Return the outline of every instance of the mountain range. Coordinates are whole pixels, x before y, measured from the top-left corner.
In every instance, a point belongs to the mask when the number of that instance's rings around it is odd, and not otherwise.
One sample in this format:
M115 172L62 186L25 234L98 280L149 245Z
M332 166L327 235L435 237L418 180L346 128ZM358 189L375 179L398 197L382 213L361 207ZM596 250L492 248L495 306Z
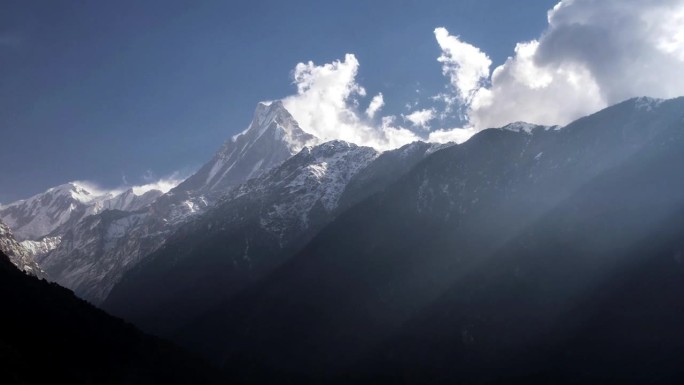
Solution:
M681 291L681 225L677 214L684 206L684 178L675 166L683 160L684 98L665 102L631 100L560 128L534 127L529 130L487 129L463 144L442 149L423 160L389 187L342 213L276 271L177 332L176 339L249 378L287 376L325 381L343 373L352 373L369 382L434 381L475 383L513 380L557 383L561 377L590 382L608 378L660 378L664 383L681 379L682 360L672 353L682 346L684 334L675 325L684 320L684 313L674 310ZM631 297L620 295L623 286Z
M131 189L119 195L106 194L98 195L82 184L74 182L55 188L26 200L0 207L0 216L10 227L19 229L24 245L52 280L75 291L77 295L93 303L101 303L122 275L146 256L158 249L179 226L211 206L230 189L284 161L300 150L308 143L317 142L314 137L302 131L280 101L271 103L261 103L257 106L253 120L248 129L227 141L210 161L197 172L166 194L153 190L137 197Z
M624 383L673 383L683 380L684 314L677 302L684 293L684 216L684 180L678 166L684 162L684 98L665 100L636 97L563 126L542 126L520 122L481 131L463 144L432 144L417 142L386 152L341 141L324 142L304 131L279 101L258 104L249 128L227 141L207 164L166 194L154 190L139 196L131 190L117 195L99 194L76 182L0 208L0 246L14 264L25 272L57 282L81 297L151 333L168 338L225 370L232 380L247 383L588 383L618 381Z

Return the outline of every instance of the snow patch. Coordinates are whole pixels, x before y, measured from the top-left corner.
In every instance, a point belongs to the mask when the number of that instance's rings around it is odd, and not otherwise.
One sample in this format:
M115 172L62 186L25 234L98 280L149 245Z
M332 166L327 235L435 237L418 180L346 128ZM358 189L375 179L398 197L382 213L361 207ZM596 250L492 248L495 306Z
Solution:
M664 102L664 99L655 98L647 97L638 97L634 99L635 108L638 110L649 112L653 110L659 106Z

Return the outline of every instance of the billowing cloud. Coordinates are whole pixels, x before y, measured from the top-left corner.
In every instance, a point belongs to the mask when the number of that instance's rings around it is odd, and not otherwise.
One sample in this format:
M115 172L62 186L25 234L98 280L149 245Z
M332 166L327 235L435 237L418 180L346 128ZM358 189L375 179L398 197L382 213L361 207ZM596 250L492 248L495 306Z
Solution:
M324 141L338 139L383 150L396 147L420 139L409 130L399 127L372 124L365 120L358 110L358 98L366 95L366 90L355 81L360 63L353 54L347 54L344 60L321 65L317 65L312 62L296 64L293 74L294 83L297 87L297 93L282 100L285 107L293 116L304 130Z
M382 93L378 93L377 95L373 97L367 109L366 110L366 114L368 118L373 119L376 114L376 113L380 111L384 105L384 100L383 95Z
M400 116L408 127L402 127L395 116L383 116L378 124L376 117L384 105L383 94L376 94L364 110L359 110L359 101L367 95L365 89L355 81L360 64L353 54L347 54L343 60L321 65L311 62L298 64L292 73L298 93L283 99L285 106L305 129L323 140L340 139L385 150L417 140L462 142L481 129L501 126L517 121L551 125L564 125L580 117L635 96L667 98L684 95L684 0L564 0L548 11L548 25L537 39L516 44L511 57L492 70L492 62L486 53L441 27L434 30L434 35L441 52L437 59L448 82L447 90L431 98L432 106ZM459 128L444 127L446 122L456 117L461 123ZM405 105L409 111L416 108L418 102L410 102Z
M518 43L513 55L489 74L480 51L440 28L434 32L442 53L439 59L465 114L468 129L473 132L489 127L501 126L514 121L525 121L548 125L568 123L575 119L631 97L644 96L667 98L684 95L684 0L624 0L616 1L594 0L563 0L548 12L548 27L537 40ZM469 66L476 69L466 71Z
M403 115L403 118L411 123L415 127L420 128L428 131L430 127L429 122L435 119L435 110L431 108L427 109L417 110L407 115Z
M442 63L442 71L444 75L449 77L452 85L457 92L458 97L462 103L469 103L475 95L489 75L489 69L492 63L489 57L478 48L460 40L458 36L450 35L446 29L441 27L435 29L434 34L442 52L441 56L437 60Z

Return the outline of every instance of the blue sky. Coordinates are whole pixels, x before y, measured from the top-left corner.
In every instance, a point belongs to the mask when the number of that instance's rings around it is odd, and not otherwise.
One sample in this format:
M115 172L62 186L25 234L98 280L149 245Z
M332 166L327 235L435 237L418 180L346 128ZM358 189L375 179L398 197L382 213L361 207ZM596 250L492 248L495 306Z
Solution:
M621 92L615 79L603 79L591 58L582 57L579 47L593 37L575 33L586 41L564 38L567 29L548 27L547 12L558 2L541 0L520 2L485 0L445 1L365 1L349 2L321 1L128 1L106 2L46 1L5 1L0 8L0 164L0 202L7 203L71 180L88 180L106 188L145 183L175 173L188 173L209 159L222 142L247 127L257 101L283 98L297 93L292 74L297 63L313 61L313 67L345 60L345 54L351 53L358 62L353 82L364 87L366 96L356 95L360 114L375 94L384 94L383 116L395 116L395 125L420 132L405 116L420 109L431 109L443 119L433 119L432 130L458 126L496 124L475 113L460 119L455 109L445 116L445 107L430 97L440 94L456 96L459 106L481 103L482 94L495 101L511 93L497 93L499 86L486 77L476 78L479 83L494 84L473 101L460 95L456 69L479 64L448 50L472 46L474 59L486 57L492 62L491 71L512 56L520 57L520 68L527 68L515 44L542 38L534 60L545 65L544 71L568 72L570 60L584 66L572 78L593 79L588 88L591 97L569 115L535 116L539 120L565 120L641 90L658 97L679 94L680 88L664 91L648 86ZM580 6L557 12L558 25L575 25L573 9ZM438 44L434 30L443 26L454 39ZM674 49L662 48L678 64L681 40L673 40ZM555 79L540 86L549 90L561 83ZM655 1L670 6L680 7L681 1ZM611 12L603 8L591 22ZM545 81L538 67L532 77ZM442 72L450 62L452 73ZM675 17L671 29L680 28ZM447 52L446 61L436 61Z

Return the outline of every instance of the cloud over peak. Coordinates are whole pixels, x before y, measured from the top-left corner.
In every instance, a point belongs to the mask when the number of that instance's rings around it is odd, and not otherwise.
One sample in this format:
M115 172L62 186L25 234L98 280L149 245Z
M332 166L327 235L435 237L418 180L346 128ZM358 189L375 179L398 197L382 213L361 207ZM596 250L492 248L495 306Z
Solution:
M403 118L411 123L415 127L420 128L424 130L430 130L430 121L435 120L435 110L432 108L427 109L417 110L409 114L403 116Z
M293 72L293 82L297 88L297 93L283 99L283 104L304 130L325 141L334 139L343 140L362 145L366 145L381 149L393 148L418 139L410 130L383 124L378 126L370 121L385 103L381 93L372 99L366 111L365 115L359 112L359 99L366 96L366 90L355 81L360 63L353 54L346 54L343 62L338 60L318 66L312 62L297 64Z
M136 195L141 195L153 190L157 190L163 192L161 193L166 193L175 187L182 182L185 178L179 178L177 174L174 174L166 178L162 178L156 181L152 182L142 185L132 186L130 187Z
M434 35L440 53L437 60L447 81L447 89L425 101L409 103L408 108L422 107L404 114L377 116L385 106L383 94L379 93L361 108L367 90L355 81L360 64L354 54L346 54L344 60L320 65L310 62L296 64L292 78L298 92L283 99L283 103L304 129L324 140L340 139L385 150L417 140L462 142L482 129L501 126L517 121L548 125L564 125L580 117L635 96L666 98L684 95L684 0L564 0L548 11L547 26L537 39L517 43L510 57L492 70L492 61L484 51L452 34L444 27L435 28ZM445 126L449 118L456 118L462 123L456 128ZM399 124L397 116L407 125Z

